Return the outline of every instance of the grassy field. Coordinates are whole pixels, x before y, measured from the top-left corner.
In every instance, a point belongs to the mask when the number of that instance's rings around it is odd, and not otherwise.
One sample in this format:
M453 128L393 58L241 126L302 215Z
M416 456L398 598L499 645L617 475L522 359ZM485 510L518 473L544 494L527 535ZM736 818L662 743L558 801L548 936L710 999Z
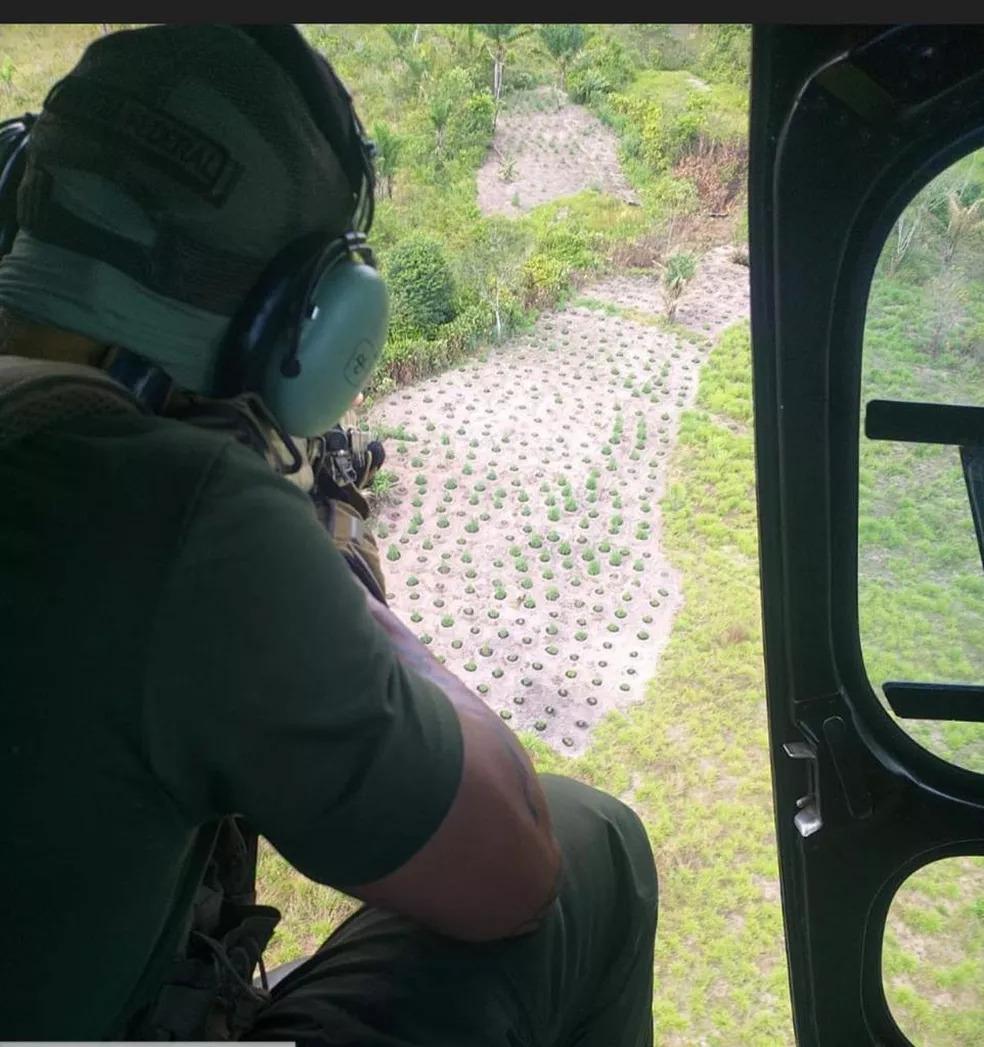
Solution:
M103 34L102 24L67 24L58 26L22 24L0 24L0 120L29 111L36 112L52 84L67 73L77 60L85 46Z
M862 440L859 537L860 549L859 609L864 653L870 677L878 685L891 678L928 682L980 682L984 677L984 577L957 448ZM940 306L932 281L918 284L882 275L873 288L866 339L863 399L883 398L936 402L973 402L981 387L982 352L979 332L984 331L983 284L962 280L968 292L966 309L960 309L949 344L933 348ZM984 771L984 724L908 721L903 726L927 748L974 770Z
M859 618L866 668L877 690L885 680L980 683L984 676L984 577L957 448L862 440L860 459L859 550ZM956 242L948 261L947 238L953 231L953 213L940 203L939 187L971 197L980 193L982 153L972 155L922 192L908 211L922 222L911 249L899 265L891 265L891 240L872 287L866 331L861 403L877 398L944 403L980 403L984 362L984 247L980 229ZM886 995L903 1028L916 1044L956 1046L979 1043L984 1019L984 858L949 859L918 871L900 890L888 921L884 955ZM899 724L931 752L973 770L984 771L984 724L909 720Z

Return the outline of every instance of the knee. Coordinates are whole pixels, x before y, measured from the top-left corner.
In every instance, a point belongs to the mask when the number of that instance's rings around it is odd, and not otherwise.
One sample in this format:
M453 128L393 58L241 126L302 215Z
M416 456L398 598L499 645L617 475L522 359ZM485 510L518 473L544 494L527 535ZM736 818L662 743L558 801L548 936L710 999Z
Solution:
M633 809L609 793L575 779L555 774L540 774L539 779L544 790L551 813L562 821L573 816L581 821L610 823L618 827L633 842L642 841L649 850L648 836L641 820Z
M625 883L626 889L636 896L643 908L655 910L657 905L658 885L655 863L648 835L641 819L632 808L608 793L570 778L551 774L540 775L560 846L570 860L578 860L570 852L592 848L605 849L609 853L615 874Z

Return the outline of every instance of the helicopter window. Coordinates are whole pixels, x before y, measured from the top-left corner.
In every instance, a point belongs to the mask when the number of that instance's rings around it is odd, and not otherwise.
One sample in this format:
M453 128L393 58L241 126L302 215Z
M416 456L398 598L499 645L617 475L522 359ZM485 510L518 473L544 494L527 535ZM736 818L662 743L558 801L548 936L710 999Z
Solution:
M936 861L917 870L901 886L893 899L886 924L882 952L882 969L887 1002L902 1031L915 1044L967 1044L979 1042L981 1017L980 1002L981 945L984 940L984 857L966 856Z
M861 386L862 429L859 468L859 624L866 668L873 687L902 726L919 743L937 755L972 770L984 772L984 451L984 149L963 158L925 186L900 214L882 251L869 296Z

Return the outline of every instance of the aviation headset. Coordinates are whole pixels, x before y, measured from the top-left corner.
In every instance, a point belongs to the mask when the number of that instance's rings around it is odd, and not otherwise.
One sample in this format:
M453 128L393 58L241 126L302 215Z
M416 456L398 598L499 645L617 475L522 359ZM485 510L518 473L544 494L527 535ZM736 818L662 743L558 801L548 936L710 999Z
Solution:
M362 389L383 349L388 323L388 296L367 239L373 218L375 181L372 144L366 137L350 96L326 60L309 46L293 25L237 26L273 58L296 85L317 126L340 163L352 193L353 213L351 228L340 237L315 232L288 245L273 259L233 319L219 355L213 396L229 399L244 392L257 393L285 432L298 437L316 437L334 426ZM17 232L17 194L24 172L34 114L0 123L0 259L10 251ZM135 355L135 351L118 351L109 371L153 410L159 410L171 384L167 374Z

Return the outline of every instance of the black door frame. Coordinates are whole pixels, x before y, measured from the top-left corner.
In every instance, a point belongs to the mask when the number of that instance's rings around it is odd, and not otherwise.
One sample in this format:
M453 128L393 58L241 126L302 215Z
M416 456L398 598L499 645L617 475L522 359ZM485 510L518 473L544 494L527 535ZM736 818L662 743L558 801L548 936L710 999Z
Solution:
M887 715L866 678L857 622L857 526L861 351L867 300L875 264L898 213L929 179L984 141L984 31L979 27L767 27L754 27L749 199L753 358L760 552L770 744L784 916L795 1029L801 1047L909 1043L889 1012L880 972L884 921L896 889L916 869L940 857L984 853L984 777L951 765L920 747Z

